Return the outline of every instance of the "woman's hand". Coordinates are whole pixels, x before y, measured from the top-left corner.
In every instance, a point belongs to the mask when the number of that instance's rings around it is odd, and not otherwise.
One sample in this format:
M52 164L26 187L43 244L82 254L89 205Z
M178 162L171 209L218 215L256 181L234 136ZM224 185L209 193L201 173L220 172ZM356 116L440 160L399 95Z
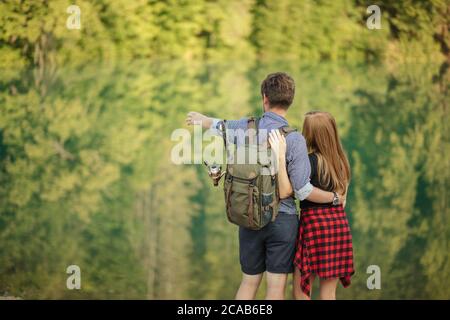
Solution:
M285 136L281 134L279 130L272 130L269 134L269 141L271 148L276 155L278 160L282 163L285 161L286 149L286 141ZM283 162L280 161L283 160Z

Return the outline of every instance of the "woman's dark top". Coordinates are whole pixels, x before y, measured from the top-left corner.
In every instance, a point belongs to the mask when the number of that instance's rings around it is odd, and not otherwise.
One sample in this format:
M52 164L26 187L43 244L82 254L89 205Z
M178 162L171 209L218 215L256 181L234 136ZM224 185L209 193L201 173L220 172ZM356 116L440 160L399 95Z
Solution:
M333 191L331 185L325 186L321 184L319 179L318 172L318 159L316 154L312 153L309 154L309 159L311 167L310 183L315 187L316 187L325 191ZM305 199L304 201L300 201L300 209L304 209L312 207L325 207L332 206L332 203L316 203L309 201Z

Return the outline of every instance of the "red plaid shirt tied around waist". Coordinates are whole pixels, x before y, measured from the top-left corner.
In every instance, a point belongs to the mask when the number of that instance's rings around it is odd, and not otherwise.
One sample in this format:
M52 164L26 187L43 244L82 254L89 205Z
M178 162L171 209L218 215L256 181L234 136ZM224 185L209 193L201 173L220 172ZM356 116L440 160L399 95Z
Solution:
M311 291L310 276L313 274L323 279L339 278L344 287L350 286L350 279L354 272L352 238L350 229L346 215L342 206L330 206L328 207L310 207L301 211L299 236L294 263L301 273L301 288L304 293L309 296Z

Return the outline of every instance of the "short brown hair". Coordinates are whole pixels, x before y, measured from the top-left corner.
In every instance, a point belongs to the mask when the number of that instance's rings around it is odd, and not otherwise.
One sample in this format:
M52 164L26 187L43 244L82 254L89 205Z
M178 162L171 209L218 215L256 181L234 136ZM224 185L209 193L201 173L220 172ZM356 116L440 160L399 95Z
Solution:
M283 72L277 72L268 75L263 81L261 85L261 94L266 96L268 98L270 106L273 107L278 106L288 110L293 101L295 93L295 83L293 79L287 74Z

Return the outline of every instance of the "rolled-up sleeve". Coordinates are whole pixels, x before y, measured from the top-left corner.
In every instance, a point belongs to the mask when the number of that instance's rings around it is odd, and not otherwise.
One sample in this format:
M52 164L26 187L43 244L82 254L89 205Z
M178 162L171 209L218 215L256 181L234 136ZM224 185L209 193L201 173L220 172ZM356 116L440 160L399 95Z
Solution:
M226 120L226 128L231 130L236 129L246 129L247 127L247 123L248 119L246 118L241 118L243 119L235 120ZM212 122L210 129L213 130L217 130L221 135L221 130L223 119L214 118L213 117Z
M310 195L313 190L313 186L309 181L308 183L298 190L295 190L295 195L300 201L304 200Z
M222 131L221 129L223 120L222 119L214 118L213 117L212 122L210 129L213 134L218 135L222 135Z
M313 189L313 187L310 182L310 177L311 169L307 149L306 142L303 136L297 132L287 135L287 169L290 180L296 196L300 200L304 200L309 196Z
M235 120L226 120L227 139L229 142L233 142L235 138L235 136L241 134L245 134L244 130L248 129L247 128L247 124L248 120L247 118L241 118L243 119ZM223 134L222 129L222 125L224 121L223 119L214 118L213 117L212 122L210 129L213 134L216 135L222 136ZM242 131L238 132L236 132L240 130Z

